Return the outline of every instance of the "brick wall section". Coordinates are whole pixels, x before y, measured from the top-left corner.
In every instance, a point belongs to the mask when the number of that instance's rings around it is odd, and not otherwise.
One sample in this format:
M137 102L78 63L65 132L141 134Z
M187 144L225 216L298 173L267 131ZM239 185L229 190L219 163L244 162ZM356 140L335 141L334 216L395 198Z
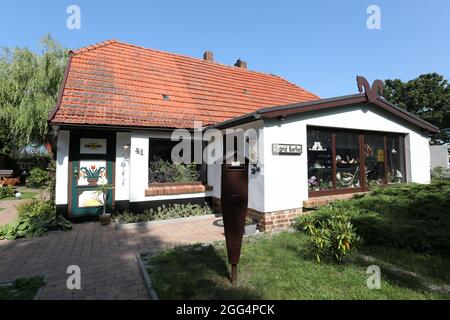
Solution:
M145 192L145 196L169 195L184 194L196 193L200 193L212 190L212 186L205 185L198 183L193 183L181 184L177 183L175 184L153 184L148 187Z
M247 208L247 214L256 221L258 225L258 229L261 231L271 231L289 228L292 224L292 220L303 213L302 208L291 209L267 213L260 212L253 209ZM215 211L221 211L221 198L212 197L212 206Z
M263 213L249 208L247 211L249 216L256 220L258 223L258 229L261 231L269 231L267 232L288 228L292 225L293 219L302 214L303 212L302 208L298 208L286 210L277 211L268 213Z
M337 200L345 200L353 198L354 195L368 193L366 192L359 192L357 193L351 193L335 195L323 196L309 198L308 200L303 201L303 208L308 209L314 209L319 207L325 205L329 204Z

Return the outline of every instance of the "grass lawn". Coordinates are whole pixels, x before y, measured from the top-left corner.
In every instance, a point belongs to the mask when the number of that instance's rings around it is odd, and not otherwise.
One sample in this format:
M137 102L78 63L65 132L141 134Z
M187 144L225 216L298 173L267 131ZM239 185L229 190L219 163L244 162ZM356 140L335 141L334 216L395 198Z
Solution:
M450 257L446 257L437 255L423 254L417 253L407 249L396 249L384 247L367 247L365 248L361 248L360 253L374 257L387 263L393 264L409 271L417 273L429 279L434 283L440 285L446 285L450 286Z
M6 208L0 208L0 211L4 210Z
M32 199L36 194L37 196L37 192L21 192L21 194L22 194L20 199ZM0 200L0 201L11 200L16 200L16 199L15 195L14 197L8 197L1 199Z
M28 278L20 278L16 280L10 285L4 285L0 286L0 300L29 300L33 299L37 292L39 288L45 284L44 278L40 276Z
M431 292L414 279L397 276L382 269L381 290L369 290L366 285L367 278L366 268L370 265L352 257L342 264L327 262L318 263L307 247L307 236L299 232L285 232L271 236L264 235L244 240L239 268L239 285L233 288L228 279L229 267L223 242L208 246L196 245L168 250L146 258L150 264L148 270L154 286L161 299L450 299L448 295ZM395 253L404 261L411 261L402 250Z
M336 215L348 216L362 239L358 253L377 258L377 262L366 262L357 254L352 254L341 264L326 261L317 262L314 253L308 245L309 236L302 232L284 232L273 236L265 235L247 239L244 243L239 268L240 285L234 288L230 284L228 278L229 270L224 243L219 243L212 246L200 246L182 247L162 252L147 258L149 263L148 270L156 290L162 299L450 299L450 293L431 291L416 278L410 275L391 271L386 264L391 264L405 271L415 272L432 284L450 286L450 181L436 181L429 185L403 184L382 188L374 188L370 194L359 195L348 201L337 201L330 205L322 207L306 216L300 217L296 227L302 231L302 223L309 221L319 228L324 228L320 222ZM366 284L367 278L366 269L371 264L380 264L382 278L380 290L369 290Z

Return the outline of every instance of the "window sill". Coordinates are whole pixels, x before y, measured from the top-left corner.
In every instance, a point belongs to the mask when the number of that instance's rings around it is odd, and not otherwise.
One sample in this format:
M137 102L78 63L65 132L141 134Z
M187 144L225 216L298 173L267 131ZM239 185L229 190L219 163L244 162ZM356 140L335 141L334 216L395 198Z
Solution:
M151 183L145 192L145 196L171 195L197 193L201 193L212 190L212 186L202 184L202 182L184 182L182 183Z

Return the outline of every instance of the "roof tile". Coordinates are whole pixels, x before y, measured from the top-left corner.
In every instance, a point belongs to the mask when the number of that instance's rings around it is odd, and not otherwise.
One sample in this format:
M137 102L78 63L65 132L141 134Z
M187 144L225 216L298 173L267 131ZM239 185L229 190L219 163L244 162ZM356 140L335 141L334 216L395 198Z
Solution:
M268 105L278 105L316 100L320 98L278 76L257 72L186 56L149 49L112 40L72 51L72 57L60 103L51 120L52 123L149 127L193 128L194 120L203 122L203 126L221 122L251 112ZM163 95L168 95L168 101L163 99Z

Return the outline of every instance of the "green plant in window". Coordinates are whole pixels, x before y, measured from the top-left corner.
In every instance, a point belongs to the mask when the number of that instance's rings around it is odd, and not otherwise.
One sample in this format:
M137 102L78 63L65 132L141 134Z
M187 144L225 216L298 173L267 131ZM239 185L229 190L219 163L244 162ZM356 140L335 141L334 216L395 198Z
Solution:
M182 182L191 182L198 181L200 175L197 169L196 164L176 164L169 161L164 160L156 156L149 164L149 183L159 183Z

